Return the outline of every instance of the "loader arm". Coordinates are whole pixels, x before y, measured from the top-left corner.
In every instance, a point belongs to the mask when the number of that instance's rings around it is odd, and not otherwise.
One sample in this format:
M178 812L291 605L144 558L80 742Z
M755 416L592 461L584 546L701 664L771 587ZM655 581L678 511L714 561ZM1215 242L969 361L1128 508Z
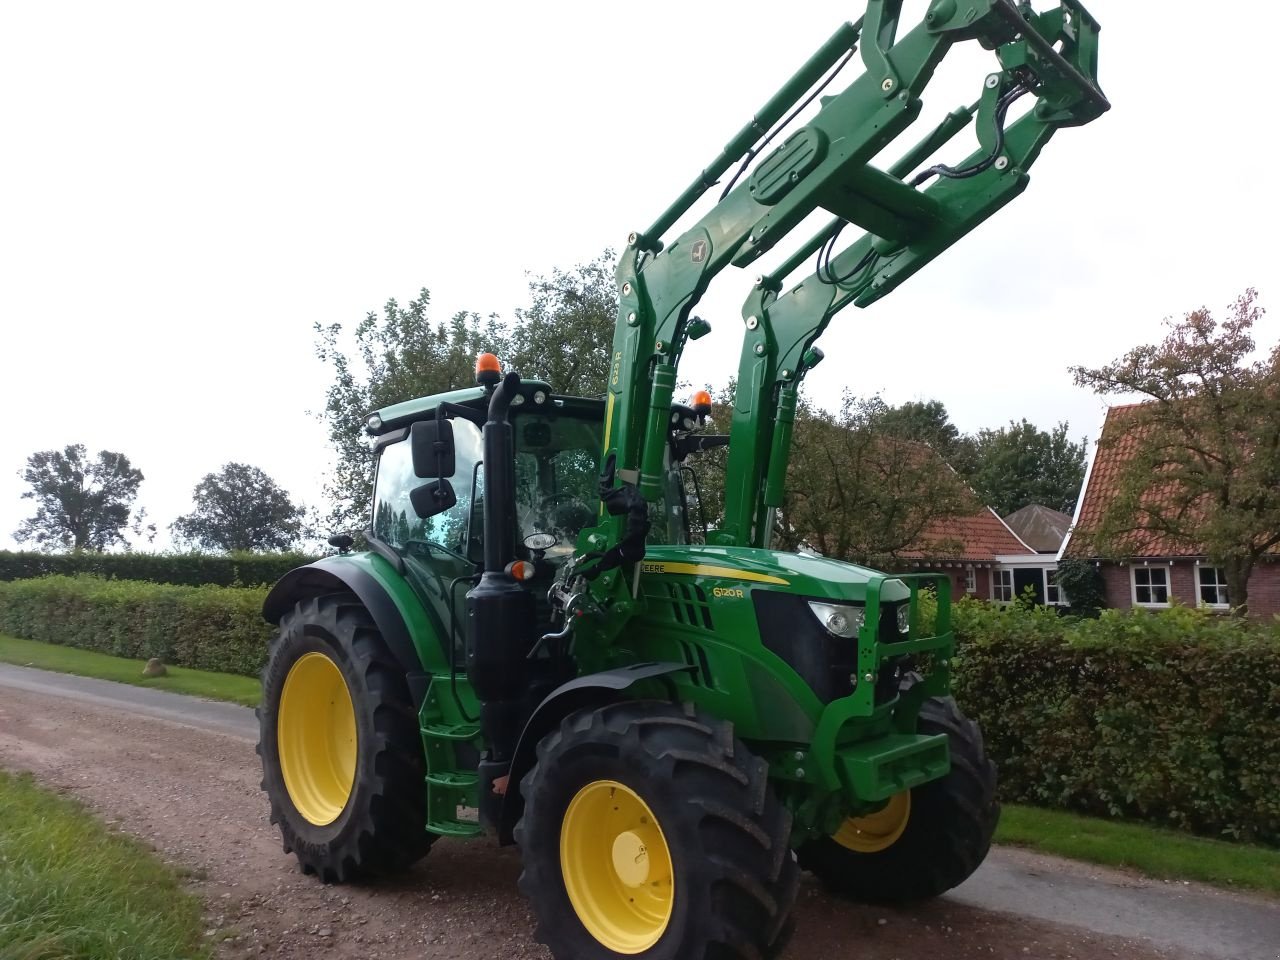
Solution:
M646 231L631 234L616 271L620 303L607 391L601 477L613 503L630 502L631 517L602 510L599 525L584 532L579 545L585 553L604 553L635 534L635 504L660 498L671 403L685 344L710 330L691 313L714 276L729 265L748 266L820 207L837 218L769 276L759 278L744 310L745 329L732 430L726 521L715 539L724 544L761 545L767 537L766 511L779 504L796 392L804 373L821 357L813 345L835 312L852 302L862 307L885 295L1026 188L1028 168L1057 127L1084 124L1110 108L1096 81L1098 24L1073 0L1040 14L1012 0L934 0L922 23L897 39L901 0L869 0L864 18L841 27ZM922 93L953 43L977 41L996 55L996 69L984 78L978 104L952 112L938 128L885 171L870 162L920 115ZM839 93L824 96L818 113L760 160L774 127L824 90L858 49L865 71ZM968 124L976 111L979 150L958 167L936 167L904 179ZM716 205L669 244L662 235L736 164L742 164ZM780 295L782 281L815 254L820 260L818 273ZM597 579L592 592L625 600L616 566ZM1021 93L1035 98L1031 111L1004 129L1009 104ZM864 233L837 256L833 246L850 224Z

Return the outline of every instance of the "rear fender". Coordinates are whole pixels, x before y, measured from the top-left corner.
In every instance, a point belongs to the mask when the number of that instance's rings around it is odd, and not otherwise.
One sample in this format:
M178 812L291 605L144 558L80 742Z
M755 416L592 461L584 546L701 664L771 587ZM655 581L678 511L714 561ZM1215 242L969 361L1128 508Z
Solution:
M694 670L690 665L667 662L652 662L633 665L578 677L559 686L539 704L524 727L513 757L498 824L499 842L505 846L514 842L514 829L523 811L523 800L518 785L535 763L537 744L548 734L558 727L561 721L572 712L622 699L623 692L642 680L669 678L673 674ZM675 685L667 680L668 699L677 700Z
M438 639L409 585L386 560L371 554L353 554L328 557L290 571L275 584L264 601L263 616L275 625L300 601L335 592L351 592L360 600L374 621L393 656L404 671L416 710L420 708L429 685L433 664L429 651L440 651Z

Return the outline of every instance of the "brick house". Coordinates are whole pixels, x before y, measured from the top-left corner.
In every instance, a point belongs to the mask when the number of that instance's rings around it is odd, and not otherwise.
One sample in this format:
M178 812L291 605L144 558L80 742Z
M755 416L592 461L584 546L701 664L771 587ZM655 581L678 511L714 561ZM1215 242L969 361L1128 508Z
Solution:
M1118 493L1122 468L1135 451L1125 414L1138 404L1110 407L1086 472L1084 486L1071 529L1058 555L1059 559L1093 560L1102 576L1107 607L1126 609L1136 606L1158 609L1170 606L1171 599L1188 606L1204 606L1225 612L1231 606L1224 571L1213 565L1200 545L1181 543L1156 533L1140 532L1128 536L1128 559L1118 562L1092 555L1080 534L1096 529L1108 505ZM1280 563L1266 558L1256 566L1249 581L1249 606L1251 615L1265 617L1280 614Z
M951 579L954 598L966 595L999 603L1009 602L1030 586L1040 604L1063 605L1065 600L1055 582L1057 560L1055 555L1038 552L1025 542L990 508L984 506L971 515L935 521L920 539L920 544L899 552L894 569L898 572L933 572L945 574Z

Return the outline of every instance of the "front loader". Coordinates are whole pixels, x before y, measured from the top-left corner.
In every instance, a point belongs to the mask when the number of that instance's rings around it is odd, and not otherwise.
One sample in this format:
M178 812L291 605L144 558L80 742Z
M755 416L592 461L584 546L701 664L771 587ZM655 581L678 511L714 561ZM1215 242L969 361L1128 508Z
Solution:
M963 881L983 862L996 824L995 771L976 728L948 697L952 645L947 578L886 574L845 562L770 548L774 511L785 510L786 469L799 387L823 355L816 342L836 311L883 297L1021 192L1041 148L1060 127L1085 124L1109 108L1096 82L1097 23L1073 0L1041 13L1013 0L934 0L921 23L899 37L899 1L870 0L864 18L841 27L647 230L631 233L617 269L619 313L604 398L566 397L482 354L475 387L391 405L367 416L377 466L367 550L350 552L351 537L334 538L341 553L288 573L270 592L263 612L278 628L264 673L260 749L272 820L305 870L337 883L407 868L441 837L492 837L519 845L538 935L557 958L751 958L776 954L785 940L801 868L813 871L830 889L865 901L902 902L935 896ZM744 308L737 390L727 435L706 432L709 396L676 402L677 367L684 350L711 330L693 311L711 280L728 265L747 268L820 208L833 219L774 269L754 277ZM935 67L956 43L978 43L995 56L975 104L955 110L897 160L879 159L916 118ZM693 538L684 463L704 449L728 445L723 520ZM973 120L979 147L954 167L932 158ZM710 190L719 192L706 213L673 237L671 231ZM864 71L840 90L836 80L856 54ZM936 617L920 615L921 591L936 591ZM808 122L791 123L820 95L819 107Z

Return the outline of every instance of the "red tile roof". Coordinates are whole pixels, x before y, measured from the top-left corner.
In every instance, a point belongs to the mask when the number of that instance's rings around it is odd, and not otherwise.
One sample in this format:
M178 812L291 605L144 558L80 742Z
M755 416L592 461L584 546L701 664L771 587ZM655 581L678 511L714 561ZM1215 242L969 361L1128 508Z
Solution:
M895 552L896 558L916 560L960 560L972 562L993 562L997 555L1030 554L1036 552L1018 537L993 510L986 506L970 488L973 513L935 520L926 527L924 533L906 548ZM954 471L933 448L923 443L910 443L921 458L932 458L947 469Z
M1096 448L1072 529L1062 551L1063 557L1090 558L1096 556L1088 538L1100 525L1104 514L1120 491L1125 468L1138 452L1142 428L1134 413L1146 404L1136 403L1109 408ZM1152 558L1200 557L1206 554L1202 544L1182 542L1159 532L1135 531L1125 536L1121 547L1129 557ZM1163 501L1167 503L1175 491L1170 483L1153 483L1142 497L1142 502L1154 505Z
M990 508L984 507L972 515L946 519L933 522L919 541L907 549L898 552L897 557L905 559L941 559L974 562L993 562L998 555L1014 555L1035 553L1032 549L1018 538Z

